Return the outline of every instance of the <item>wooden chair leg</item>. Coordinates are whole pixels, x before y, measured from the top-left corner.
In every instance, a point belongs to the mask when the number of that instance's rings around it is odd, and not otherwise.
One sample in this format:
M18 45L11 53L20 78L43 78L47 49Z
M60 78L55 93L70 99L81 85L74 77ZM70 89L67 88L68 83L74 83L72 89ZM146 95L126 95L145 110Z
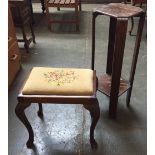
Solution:
M51 30L51 29L50 16L48 6L49 5L45 3L46 16L47 20L48 28L50 32Z
M33 146L34 144L33 143L34 139L34 135L33 130L25 114L24 110L32 104L30 103L18 103L15 109L15 112L17 116L25 126L27 129L29 134L29 138L26 144L28 148Z
M79 11L82 11L81 0L79 3Z
M44 0L40 0L41 2L42 9L42 13L44 13L45 9L44 2Z
M89 110L91 116L91 120L90 133L90 141L92 149L96 149L98 146L96 140L95 142L94 133L95 128L100 116L100 111L99 104L97 99L97 98L90 101L91 103L88 105L89 104L85 105L84 104L84 109L85 107L88 111Z
M22 31L24 43L24 47L25 47L27 53L29 53L29 41L27 39L24 26L22 25L21 29Z
M44 117L43 116L43 112L42 103L38 103L39 107L39 109L37 113L40 118Z
M32 23L30 23L30 28L32 36L33 43L36 43L35 38L35 36L33 28Z
M79 31L79 15L78 4L75 8L75 12L76 22L76 31Z
M57 7L57 10L60 11L60 7Z

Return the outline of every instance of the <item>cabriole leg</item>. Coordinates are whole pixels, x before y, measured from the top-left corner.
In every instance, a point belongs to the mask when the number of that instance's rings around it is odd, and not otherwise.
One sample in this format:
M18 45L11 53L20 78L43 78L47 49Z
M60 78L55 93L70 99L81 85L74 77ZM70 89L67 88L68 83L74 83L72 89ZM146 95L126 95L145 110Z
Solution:
M97 147L97 142L95 140L94 136L94 132L95 128L100 116L100 111L99 104L97 98L92 100L91 99L91 103L86 105L84 105L84 109L85 107L88 111L89 110L91 116L91 120L90 133L90 141L92 149L96 149Z
M28 131L29 135L29 137L27 143L26 142L27 147L31 147L35 144L33 144L34 139L34 135L33 130L25 114L24 110L32 104L30 103L18 103L15 109L15 112L17 116L23 124L24 124Z

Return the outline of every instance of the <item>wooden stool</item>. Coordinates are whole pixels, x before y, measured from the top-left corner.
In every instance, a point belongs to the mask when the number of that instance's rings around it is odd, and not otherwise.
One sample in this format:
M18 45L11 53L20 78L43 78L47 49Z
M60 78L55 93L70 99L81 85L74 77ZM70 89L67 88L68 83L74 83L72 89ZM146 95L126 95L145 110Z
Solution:
M15 27L20 27L22 31L23 37L23 39L17 39L19 43L20 42L24 42L24 46L27 52L29 52L29 46L31 42L36 43L35 40L35 36L32 24L32 17L30 5L27 0L9 0L9 2L11 10L14 23ZM29 26L32 37L29 37L28 39L26 32L27 34L26 30L26 26Z
M80 30L79 29L79 11L81 11L81 0L44 0L46 12L47 20L48 24L48 28L51 32L51 24L56 23L75 23L76 25L76 31ZM52 18L50 18L49 9L50 7L54 7L58 9L59 11L61 7L64 8L74 8L75 10L75 19L71 20L55 20Z
M134 77L139 50L141 39L145 18L145 12L140 8L134 6L118 3L112 3L107 5L103 5L93 11L92 28L92 68L94 71L95 49L95 20L98 15L105 15L110 17L109 39L108 45L107 62L106 70L106 74L103 75L99 77L98 86L98 90L103 93L109 97L110 97L109 112L109 116L113 118L116 116L118 97L127 91L127 96L126 100L127 102L127 106L129 106L130 99L133 85ZM121 78L121 74L123 58L125 43L127 27L128 19L134 16L139 14L140 18L136 39L134 51L131 68L130 77L128 81Z
M65 104L83 104L83 105L86 109L90 111L90 113L92 121L90 128L90 141L92 148L97 148L97 143L94 138L94 130L98 121L100 114L100 110L98 101L96 97L96 76L95 71L89 69L59 68L34 67L31 72L28 78L18 96L18 103L16 107L15 112L17 116L23 123L27 129L29 134L29 138L27 142L27 147L32 147L33 145L34 137L33 130L24 112L25 109L31 105L31 103L38 103L39 107L38 116L41 117L43 116L42 107L42 103Z

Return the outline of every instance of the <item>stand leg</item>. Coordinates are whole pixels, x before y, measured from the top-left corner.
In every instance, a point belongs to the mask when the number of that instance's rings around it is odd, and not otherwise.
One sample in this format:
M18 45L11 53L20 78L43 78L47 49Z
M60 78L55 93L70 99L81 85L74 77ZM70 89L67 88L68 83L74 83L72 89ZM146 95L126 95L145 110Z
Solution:
M42 103L38 103L39 108L38 112L37 112L39 117L42 118L43 116L43 114Z
M117 19L110 17L110 23L109 30L109 34L108 49L107 59L106 72L107 74L111 75L112 71L113 54L115 49L115 41L116 27Z
M119 90L120 81L122 66L124 51L126 35L128 19L127 18L123 18L121 19L117 19L116 30L115 45L114 49L115 49L113 56L112 71L111 89L110 94L109 114L109 115L111 118L115 118L116 116L117 106Z
M131 29L129 31L129 35L131 35L134 25L134 19L135 18L131 17Z
M145 13L143 13L140 18L138 27L136 39L134 51L132 62L132 64L130 74L129 83L130 81L130 86L131 86L127 93L126 101L127 105L128 106L129 106L131 94L133 85L134 78L136 67L138 57L140 45L142 34L144 24L145 20Z
M90 104L84 105L84 109L85 108L90 111L91 118L92 122L91 120L90 133L90 141L92 149L96 149L97 147L97 143L94 138L94 130L99 119L100 115L100 111L99 104L97 98L93 100L92 100Z
M33 144L34 139L34 135L33 130L26 116L24 111L27 107L31 105L31 103L18 103L15 109L15 112L17 116L25 126L27 129L29 134L29 138L26 144L28 148L29 147L31 147L35 144Z
M91 65L91 69L94 70L95 56L95 20L97 16L97 13L95 12L93 12L92 23L92 56Z

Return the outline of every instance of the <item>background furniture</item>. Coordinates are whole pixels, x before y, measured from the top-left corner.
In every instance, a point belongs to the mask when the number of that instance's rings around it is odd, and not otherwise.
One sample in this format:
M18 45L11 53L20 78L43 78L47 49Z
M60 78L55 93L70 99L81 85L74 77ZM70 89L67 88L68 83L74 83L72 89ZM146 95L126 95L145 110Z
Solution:
M108 48L107 59L106 74L100 76L98 82L98 90L106 95L110 98L109 109L109 115L111 118L115 118L116 116L118 97L127 91L127 99L126 97L127 106L129 106L130 99L133 85L134 77L139 50L141 39L145 18L145 13L141 8L129 5L123 4L112 3L107 5L102 5L101 7L97 8L93 11L92 28L92 69L94 69L95 51L95 20L98 15L105 15L110 17L109 37ZM137 34L134 51L131 68L129 80L124 80L121 76L123 57L124 52L126 35L128 19L136 15L140 16L140 17Z
M20 61L21 57L18 45L16 36L13 22L11 13L10 8L9 6L8 8L8 22L9 20L8 29L8 85L9 89L14 80L21 67L21 65Z
M33 28L32 23L32 19L29 1L25 0L9 0L10 7L12 14L13 20L15 27L20 27L23 35L23 39L18 39L18 42L24 42L24 46L27 52L29 52L29 46L31 42L35 43L35 37ZM27 35L27 31L26 30L28 29L26 29L28 26L32 37L28 37Z
M48 25L48 29L51 30L51 24L56 23L75 23L76 25L76 29L78 32L79 28L79 11L81 11L81 1L79 0L58 0L60 1L56 0L44 0L46 12L47 19ZM49 9L50 7L54 7L58 8L59 11L61 7L66 8L74 8L75 10L75 19L73 20L54 20L54 18L52 17L50 17Z
M87 70L81 69L58 69L43 67L34 67L31 72L28 78L25 82L23 87L20 92L18 96L18 103L15 110L17 116L23 123L26 127L28 131L29 135L29 138L27 142L27 147L32 147L33 145L34 137L33 130L24 112L25 109L31 105L31 103L38 103L39 107L38 116L42 118L43 116L42 107L42 103L65 104L83 104L83 105L86 109L90 111L91 118L92 120L90 128L90 141L92 148L96 148L97 144L94 138L94 130L98 121L100 114L100 110L97 98L96 97L96 76L95 71L90 70L86 69ZM81 85L81 87L78 86ZM40 85L37 84L39 83ZM91 94L90 92L91 89Z
M131 5L136 6L138 6L142 8L143 5L146 4L147 4L147 0L131 0ZM130 36L134 27L134 18L132 16L131 21L131 29L129 31Z

